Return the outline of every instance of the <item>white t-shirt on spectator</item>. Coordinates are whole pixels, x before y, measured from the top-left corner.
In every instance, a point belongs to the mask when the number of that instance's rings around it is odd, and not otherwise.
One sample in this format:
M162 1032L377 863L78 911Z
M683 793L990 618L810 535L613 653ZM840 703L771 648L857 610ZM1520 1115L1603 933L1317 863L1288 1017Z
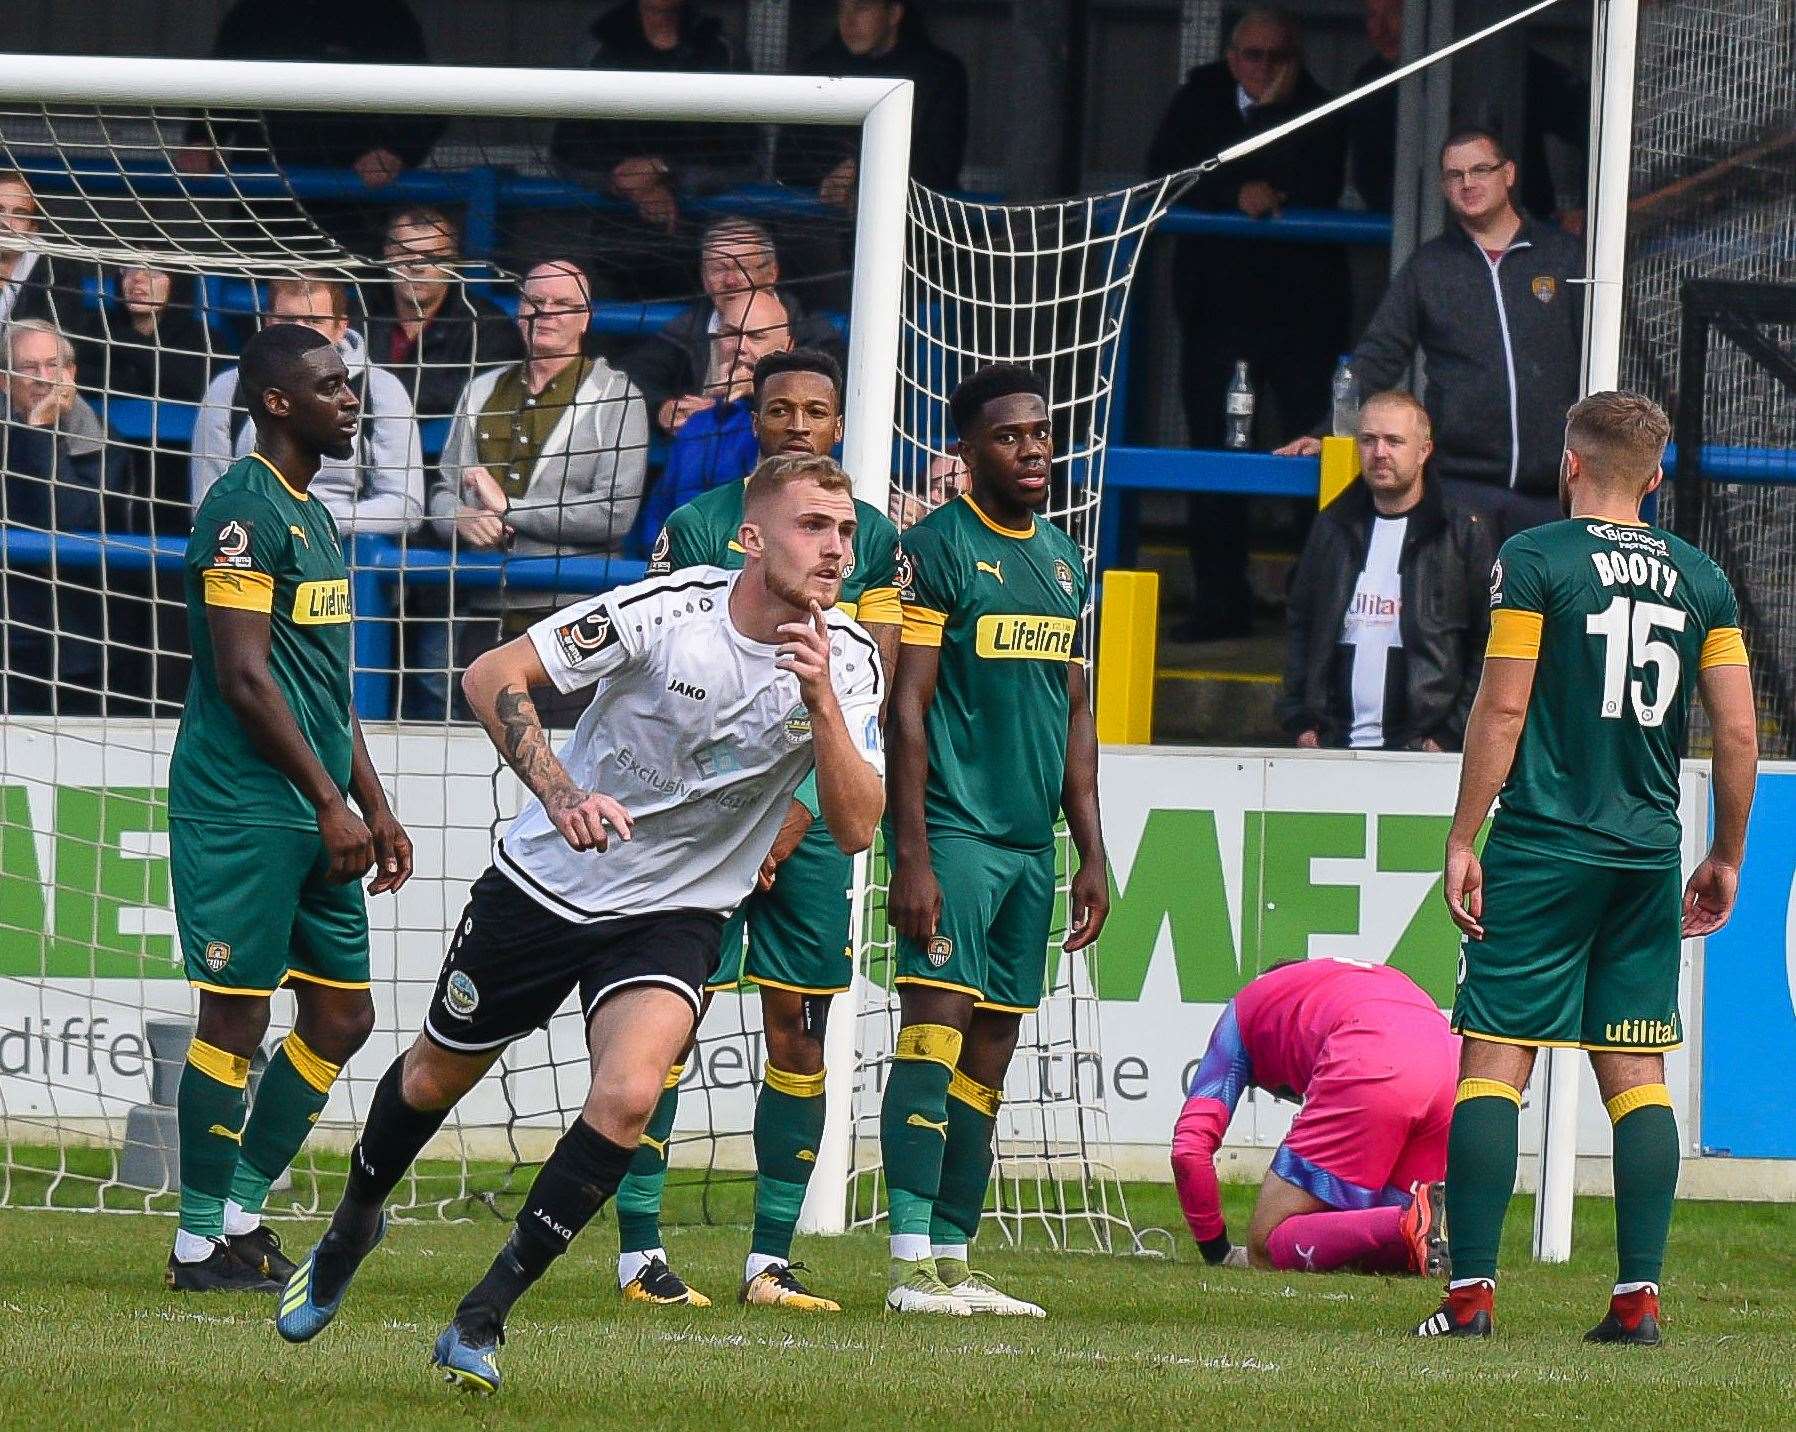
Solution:
M1400 560L1408 516L1390 517L1375 517L1364 564L1343 622L1341 642L1352 648L1351 697L1353 709L1349 745L1355 749L1383 747L1385 737L1384 727L1387 674L1390 652L1402 646Z

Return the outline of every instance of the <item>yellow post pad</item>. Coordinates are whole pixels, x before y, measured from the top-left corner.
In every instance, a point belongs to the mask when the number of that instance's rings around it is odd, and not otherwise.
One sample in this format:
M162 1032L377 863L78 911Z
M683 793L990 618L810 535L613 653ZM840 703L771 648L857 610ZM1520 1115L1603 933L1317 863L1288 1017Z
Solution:
M1150 744L1157 665L1158 572L1112 569L1104 572L1096 714L1098 740L1105 744Z

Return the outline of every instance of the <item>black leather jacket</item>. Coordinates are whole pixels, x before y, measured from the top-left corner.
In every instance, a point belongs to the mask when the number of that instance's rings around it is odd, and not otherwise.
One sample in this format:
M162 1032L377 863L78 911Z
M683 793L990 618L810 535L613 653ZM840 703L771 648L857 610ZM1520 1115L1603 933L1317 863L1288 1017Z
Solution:
M1495 551L1495 535L1488 521L1444 502L1435 483L1427 482L1420 503L1410 510L1400 558L1402 657L1388 668L1385 749L1414 749L1430 738L1447 750L1458 750L1480 677L1489 621L1487 592ZM1277 709L1282 724L1293 735L1316 729L1324 746L1345 746L1352 726L1351 649L1340 643L1343 621L1365 561L1375 512L1368 490L1358 481L1318 515L1294 575L1288 603L1288 642L1285 677Z

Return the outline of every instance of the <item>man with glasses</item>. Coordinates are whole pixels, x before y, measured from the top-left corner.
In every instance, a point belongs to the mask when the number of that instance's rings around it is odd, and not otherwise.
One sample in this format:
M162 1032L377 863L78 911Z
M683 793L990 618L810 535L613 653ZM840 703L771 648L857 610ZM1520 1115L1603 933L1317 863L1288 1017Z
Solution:
M1564 413L1578 397L1583 313L1583 242L1516 207L1516 168L1498 138L1485 130L1463 129L1450 135L1441 152L1441 183L1454 223L1415 252L1393 280L1351 359L1363 392L1398 387L1418 352L1425 362L1425 402L1434 430L1432 469L1449 501L1490 518L1499 542L1519 531L1561 518L1558 485ZM1319 452L1320 442L1311 436L1277 450L1284 455Z
M1280 242L1267 238L1189 237L1178 240L1173 285L1183 334L1182 385L1189 439L1196 448L1223 447L1225 397L1236 363L1245 359L1260 399L1257 421L1262 431L1300 431L1327 402L1332 365L1349 338L1349 287L1345 254L1337 247ZM1183 170L1325 102L1329 97L1304 68L1302 33L1290 15L1256 7L1233 26L1223 61L1194 69L1173 98L1147 153L1153 174ZM1336 121L1322 121L1201 178L1182 203L1259 220L1275 218L1287 207L1326 208L1336 205L1344 182L1344 135ZM1206 640L1248 633L1253 606L1248 580L1247 498L1199 493L1189 499L1190 548L1194 583L1194 619L1172 633L1178 640Z
M471 289L458 277L455 266L461 262L458 227L443 211L428 207L401 209L388 222L382 254L393 276L384 310L370 320L368 337L372 355L405 383L420 419L450 417L463 387L475 370L523 358L523 347L516 329L497 306Z

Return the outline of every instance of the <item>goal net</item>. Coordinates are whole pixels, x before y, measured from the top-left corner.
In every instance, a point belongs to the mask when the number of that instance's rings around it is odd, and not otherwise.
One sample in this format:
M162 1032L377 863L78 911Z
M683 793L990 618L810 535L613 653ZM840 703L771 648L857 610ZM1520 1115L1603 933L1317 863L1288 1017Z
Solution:
M1092 560L1117 344L1137 249L1165 187L1034 209L970 205L912 188L905 216L907 115L892 84L707 77L694 89L627 76L534 78L528 114L497 73L93 62L49 90L41 68L0 66L0 254L12 278L0 457L5 703L0 752L0 1203L167 1210L176 1180L174 1095L191 1030L192 999L176 948L167 859L166 771L187 676L181 557L197 496L250 441L233 379L237 346L262 322L308 322L339 343L365 408L357 452L314 484L343 529L355 599L355 694L374 762L417 846L418 873L399 897L370 899L377 1030L348 1068L274 1212L328 1208L375 1080L418 1029L450 930L520 792L456 700L455 675L468 657L560 601L638 577L671 472L705 483L741 454L723 420L757 351L789 341L847 352L845 463L863 496L907 523L953 490L945 398L960 378L988 360L1028 361L1051 381L1059 445L1052 513ZM1059 1246L1134 1247L1118 1184L1108 1169L1089 959L1055 960L1052 994L1026 1028L1005 1110L994 1216L1016 1237L1031 1218ZM507 1052L397 1194L413 1215L459 1216L520 1191L587 1091L583 1026L571 1009ZM833 1020L829 1169L819 1168L807 1221L824 1230L877 1216L877 1106L894 1018L880 856L865 866L856 918L858 983ZM745 1218L753 1102L763 1063L757 1000L725 994L712 1009L687 1067L670 1157L669 1220ZM295 140L292 114L243 109L271 94L321 94L378 133L363 94L400 108L461 115L425 166L374 192ZM625 192L618 159L651 144L668 175L660 193ZM539 379L570 386L568 426L531 419ZM568 352L542 335L572 321L579 359L517 367ZM688 392L707 424L669 431ZM267 1049L292 1017L279 996ZM473 467L512 501L493 506ZM608 122L550 126L558 112Z

